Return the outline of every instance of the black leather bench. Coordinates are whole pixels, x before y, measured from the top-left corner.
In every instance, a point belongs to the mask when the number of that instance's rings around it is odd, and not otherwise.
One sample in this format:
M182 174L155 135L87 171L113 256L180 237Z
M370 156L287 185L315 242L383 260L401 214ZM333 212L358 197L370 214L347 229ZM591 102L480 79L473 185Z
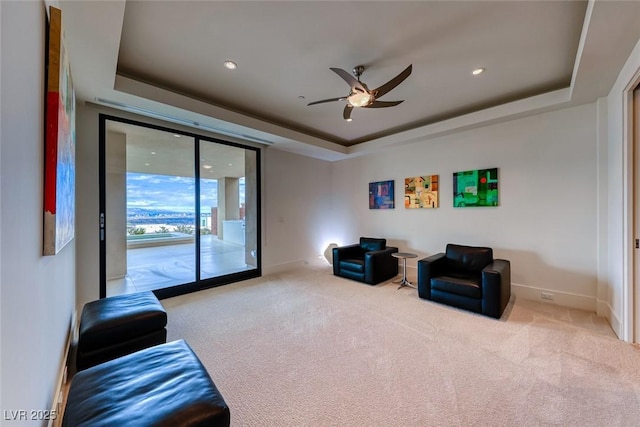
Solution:
M199 359L183 339L146 349L94 366L76 374L71 382L62 423L65 427L88 426L133 426L137 427L158 426L230 426L230 412L223 398Z
M151 291L138 293L116 296L89 302L83 308L79 328L79 335L76 359L76 366L78 371L88 368L95 365L145 348L166 342L167 313Z

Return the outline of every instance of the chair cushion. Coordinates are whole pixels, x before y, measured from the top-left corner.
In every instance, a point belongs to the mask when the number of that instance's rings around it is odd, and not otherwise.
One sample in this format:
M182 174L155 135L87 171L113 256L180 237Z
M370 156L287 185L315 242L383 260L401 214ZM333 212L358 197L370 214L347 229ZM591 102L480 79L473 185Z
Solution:
M340 269L360 273L364 273L365 264L364 259L348 259L340 261Z
M360 244L361 248L365 251L371 251L384 250L386 246L386 239L372 238L360 237Z
M492 249L487 247L476 247L448 244L446 250L446 258L448 262L449 270L454 269L460 270L467 272L479 273L482 269L493 261Z
M439 276L431 279L431 288L437 290L449 293L475 298L481 298L482 296L480 280L476 280L470 277Z

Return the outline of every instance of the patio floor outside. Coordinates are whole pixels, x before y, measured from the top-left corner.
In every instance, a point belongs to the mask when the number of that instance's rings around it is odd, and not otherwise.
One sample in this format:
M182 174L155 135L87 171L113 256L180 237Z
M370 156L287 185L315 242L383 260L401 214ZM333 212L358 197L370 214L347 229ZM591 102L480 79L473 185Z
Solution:
M127 275L123 278L107 280L107 296L118 295L165 288L195 281L195 242L179 244L171 244L149 247L133 248L127 249ZM255 268L245 263L245 246L220 240L214 235L201 235L201 279L249 270Z

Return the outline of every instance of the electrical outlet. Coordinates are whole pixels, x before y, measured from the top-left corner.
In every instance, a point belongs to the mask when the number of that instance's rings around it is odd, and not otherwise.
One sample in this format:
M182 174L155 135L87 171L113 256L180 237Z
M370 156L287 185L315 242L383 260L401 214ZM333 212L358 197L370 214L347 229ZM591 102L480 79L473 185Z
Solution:
M549 300L553 301L554 299L553 294L549 292L541 292L540 295L541 299L548 300Z

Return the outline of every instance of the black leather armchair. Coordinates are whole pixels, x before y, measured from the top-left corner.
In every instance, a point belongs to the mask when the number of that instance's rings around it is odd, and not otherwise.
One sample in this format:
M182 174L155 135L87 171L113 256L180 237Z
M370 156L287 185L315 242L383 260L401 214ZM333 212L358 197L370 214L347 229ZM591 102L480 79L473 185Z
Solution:
M418 294L420 298L431 300L464 309L499 319L510 299L511 291L510 261L501 259L493 259L492 248L467 246L448 244L446 248L446 253L439 253L418 261Z
M373 285L389 279L398 274L398 259L394 257L390 254L398 252L398 247L386 247L386 239L360 237L360 243L341 247L333 248L333 267L334 275L343 277Z

